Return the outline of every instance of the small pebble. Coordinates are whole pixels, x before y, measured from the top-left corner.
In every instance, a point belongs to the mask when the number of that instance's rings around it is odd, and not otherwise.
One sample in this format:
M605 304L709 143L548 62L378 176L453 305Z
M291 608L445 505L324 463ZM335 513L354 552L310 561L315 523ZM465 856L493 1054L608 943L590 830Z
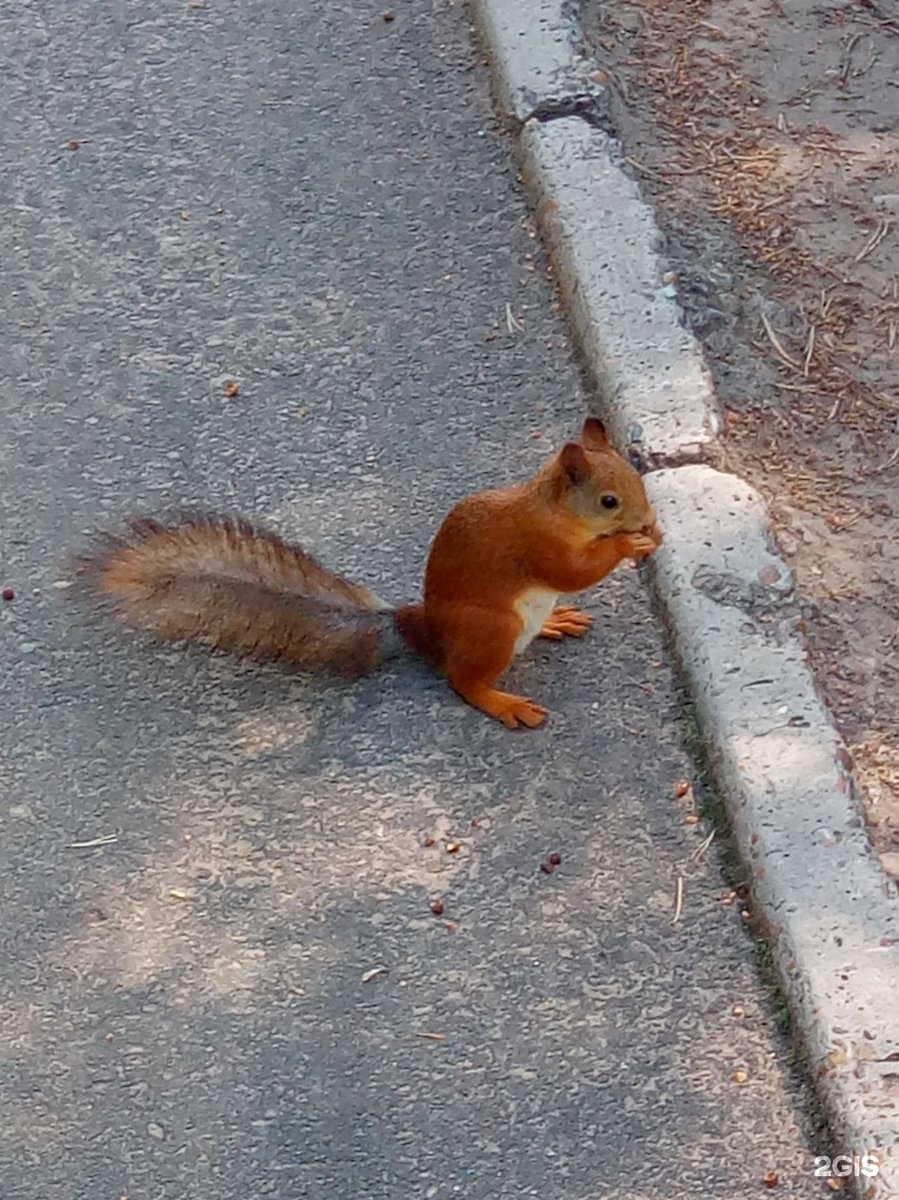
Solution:
M899 194L893 193L887 193L876 196L872 198L873 204L877 207L899 215Z
M548 861L543 861L540 865L540 869L542 873L548 874L552 874L554 870L553 864Z
M2 599L5 601L11 601L15 599L15 591L11 588L7 587L2 590Z
M557 866L561 864L561 855L557 852L552 852L548 858L548 862L553 866Z
M442 901L438 899L436 899L430 903L430 910L434 915L439 916L443 914L444 910L444 905Z

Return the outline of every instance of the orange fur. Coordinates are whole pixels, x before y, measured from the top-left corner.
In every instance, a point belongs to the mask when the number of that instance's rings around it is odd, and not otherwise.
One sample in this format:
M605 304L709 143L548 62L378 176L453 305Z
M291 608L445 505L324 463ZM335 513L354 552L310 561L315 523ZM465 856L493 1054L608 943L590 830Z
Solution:
M535 588L565 595L596 585L625 558L639 559L651 553L662 540L639 474L610 446L600 422L587 421L578 443L570 443L528 483L465 498L449 513L432 544L425 575L423 605L400 611L399 630L446 675L451 685L467 701L510 726L539 724L546 711L526 699L494 690L492 684L509 665L525 623L517 610L523 596ZM546 637L583 630L570 609L557 609L538 631ZM619 498L619 507L611 513L602 506L600 497L611 494Z

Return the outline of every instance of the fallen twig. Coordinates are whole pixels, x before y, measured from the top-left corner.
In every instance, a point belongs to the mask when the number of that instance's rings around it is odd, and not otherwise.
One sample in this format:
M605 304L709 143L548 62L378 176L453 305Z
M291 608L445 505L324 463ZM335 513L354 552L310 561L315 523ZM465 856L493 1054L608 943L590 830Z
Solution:
M512 312L511 305L507 302L505 306L506 320L507 328L510 333L524 331L524 324L516 318Z
M807 345L803 365L803 375L808 377L811 362L815 347L816 325L812 324L809 330Z
M871 237L866 244L853 261L858 264L873 251L887 235L893 224L889 221L884 221L877 230Z
M663 175L635 159L631 157L626 157L625 161L635 169L640 172L664 184L670 182Z
M72 849L93 848L108 845L116 842L118 838L118 834L109 834L94 839L70 843L68 848Z
M867 36L862 32L856 32L850 40L845 51L843 64L840 73L840 80L841 86L845 86L847 82L851 67L852 52L862 37Z
M897 446L884 464L877 468L871 473L875 474L879 474L887 470L899 461L899 446Z
M766 333L775 351L782 360L788 365L796 369L800 369L800 363L789 354L785 349L777 336L764 312L760 311L761 320Z
M692 861L696 863L700 862L705 855L715 837L715 831L713 830L693 851L690 856Z

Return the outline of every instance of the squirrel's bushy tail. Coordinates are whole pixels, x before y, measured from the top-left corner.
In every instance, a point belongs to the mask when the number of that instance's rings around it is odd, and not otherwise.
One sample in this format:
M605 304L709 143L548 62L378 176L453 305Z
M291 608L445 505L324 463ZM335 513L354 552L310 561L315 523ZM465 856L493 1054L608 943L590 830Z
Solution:
M122 535L105 535L79 562L79 575L92 593L108 600L115 614L126 623L170 640L192 640L262 658L276 658L308 668L330 667L353 674L368 672L401 649L404 640L396 630L394 613L364 589L325 569L308 552L242 519L199 514L165 524L149 519L132 519Z

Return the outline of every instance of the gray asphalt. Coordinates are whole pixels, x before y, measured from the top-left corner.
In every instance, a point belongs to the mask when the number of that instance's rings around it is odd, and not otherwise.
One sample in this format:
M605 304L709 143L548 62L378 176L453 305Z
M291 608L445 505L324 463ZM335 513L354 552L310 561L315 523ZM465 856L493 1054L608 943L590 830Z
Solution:
M428 541L447 507L464 492L524 475L583 418L584 399L505 137L492 117L486 76L460 6L415 0L386 22L378 5L206 0L205 5L67 2L0 7L0 274L0 582L17 596L0 607L0 1179L8 1200L174 1200L490 1198L669 1200L758 1197L766 1171L779 1171L778 1195L817 1196L811 1157L841 1149L820 1145L743 927L714 850L691 862L706 833L672 789L692 772L675 682L638 572L625 569L587 602L597 627L582 643L540 646L515 668L515 684L552 709L547 729L515 736L472 711L414 664L352 686L145 642L78 615L65 589L68 550L119 514L196 503L262 516L392 600L414 597ZM673 922L677 876L685 877L682 920ZM551 877L537 868L553 849L564 861Z

